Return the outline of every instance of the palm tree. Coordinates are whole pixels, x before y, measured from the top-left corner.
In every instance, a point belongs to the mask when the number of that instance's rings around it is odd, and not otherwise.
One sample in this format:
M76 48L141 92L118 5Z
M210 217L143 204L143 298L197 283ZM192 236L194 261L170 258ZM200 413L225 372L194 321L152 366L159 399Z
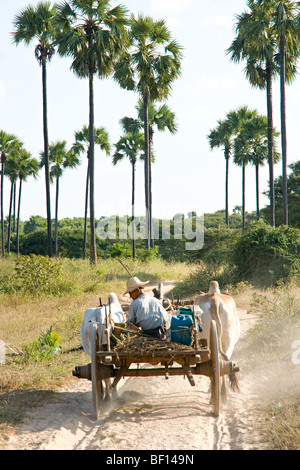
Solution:
M22 188L23 181L27 181L27 178L31 176L35 178L37 177L39 166L37 159L32 158L31 154L24 149L21 149L18 153L16 157L16 161L15 163L18 169L19 189L18 203L17 216L17 257L19 254L19 237L20 215Z
M16 190L16 183L18 179L18 175L16 167L15 169L14 159L10 159L12 160L8 160L6 166L5 170L5 174L9 179L11 184L10 195L9 208L8 225L7 246L7 253L10 254L11 233L12 219L12 212L13 206Z
M242 166L242 197L243 219L243 230L245 227L245 173L246 165L250 162L250 158L249 151L246 145L245 137L242 132L244 127L247 122L257 116L257 111L253 110L249 110L248 106L244 106L235 111L232 111L227 114L227 119L235 135L234 144L234 149L233 153L234 157L234 162L238 165Z
M79 160L77 155L71 150L73 149L68 150L66 149L67 141L58 141L58 142L50 144L49 149L49 161L51 165L50 168L50 179L51 183L56 179L56 192L55 215L55 256L58 257L58 212L59 190L59 185L60 179L63 173L64 169L75 168L79 164ZM45 157L44 152L40 152L40 167L43 167L45 164Z
M21 141L13 134L9 134L0 129L0 142L1 164L1 224L2 246L2 257L6 256L5 255L4 229L4 220L3 203L4 175L6 174L5 167L7 160L13 157L14 153L19 150L22 145Z
M5 170L4 174L9 178L11 185L10 193L9 210L8 224L7 247L7 253L10 254L11 231L12 213L12 209L14 205L14 224L15 222L15 209L16 189L16 185L18 178L18 153L22 150L23 146L22 142L16 138L12 147L7 155L6 161ZM15 230L14 225L12 230Z
M175 115L166 104L161 105L157 107L151 102L148 107L149 131L149 157L150 155L149 165L149 232L150 244L153 249L154 246L152 220L152 164L156 160L152 156L153 147L154 125L160 132L164 132L167 128L171 134L175 134L178 131L175 119ZM138 119L130 118L126 117L121 120L125 131L135 133L144 128L144 105L142 100L139 101L136 107L138 114Z
M280 69L280 86L281 108L281 124L282 158L282 172L283 194L283 224L288 226L288 201L287 178L287 143L286 120L286 93L285 88L286 82L290 84L295 75L295 66L300 54L300 29L297 17L300 13L299 2L295 2L288 0L274 0L274 8L273 19L277 37L277 41L279 41ZM286 62L291 58L294 66L293 74L288 72ZM260 5L261 0L257 1Z
M113 71L115 63L128 45L125 26L127 9L119 5L111 9L109 0L98 2L92 0L70 0L58 4L58 15L56 16L58 53L62 56L68 56L72 58L71 70L80 78L88 78L89 82L89 153L90 175L90 210L91 244L90 261L95 264L97 262L94 205L94 120L94 78L96 74L101 78L107 78Z
M136 164L139 158L140 159L144 160L144 134L138 131L133 133L126 131L126 121L120 122L123 124L124 134L120 139L115 146L115 152L112 157L113 157L113 165L116 165L120 160L121 162L124 158L128 158L132 166L132 246L133 258L135 258L135 232L134 228L135 212L134 210L135 206L135 176Z
M245 153L247 154L246 161L255 166L256 182L256 205L257 221L260 217L259 200L259 167L263 165L268 158L268 120L266 116L254 115L253 117L245 122L242 127L238 139L240 140L239 145L243 143ZM276 149L275 141L274 143L274 163L278 163L280 156ZM278 138L279 133L274 130L273 135Z
M86 183L85 206L84 229L84 236L83 259L87 258L86 257L86 245L87 223L88 201L88 195L90 174L89 141L89 137L90 135L88 126L83 126L82 130L75 133L75 142L72 148L74 152L78 155L86 151L88 161L87 170ZM95 145L99 145L100 149L104 151L108 155L110 154L111 148L109 140L109 136L106 130L102 127L98 128L94 128L94 141Z
M29 6L18 14L15 18L14 23L14 28L13 39L16 44L23 42L27 45L37 40L38 44L35 48L35 56L42 69L43 105L43 132L44 138L45 170L46 200L47 222L48 246L48 256L52 257L51 222L50 183L49 170L49 150L48 133L47 110L47 62L51 60L55 50L53 44L55 33L53 24L53 20L56 14L56 6L51 6L51 2L39 2L36 7Z
M163 20L156 21L151 18L140 15L136 18L133 14L131 17L131 28L130 32L131 50L125 54L115 68L115 78L120 85L124 88L138 92L143 102L145 154L145 192L146 214L146 248L150 248L150 190L149 186L150 168L150 154L149 149L150 145L149 130L149 104L158 101L162 101L168 98L170 94L173 82L180 76L181 70L182 48L177 41L172 39L171 34Z
M225 189L225 205L226 223L229 227L229 162L232 150L232 142L234 131L228 120L219 120L217 127L211 130L208 136L209 143L211 149L222 147L224 148L224 153L226 164Z
M243 106L234 111L227 113L226 118L223 120L218 121L218 125L215 129L211 130L208 136L209 143L211 148L224 147L224 154L226 162L225 198L225 202L226 224L229 225L229 160L231 155L234 138L237 136L245 122L252 117L253 111L249 110L247 106Z
M150 244L152 249L154 246L153 231L152 208L152 163L156 160L152 156L153 142L154 134L154 125L158 131L163 132L167 129L173 135L177 132L178 128L175 119L175 115L166 104L156 107L154 103L150 103L148 108L149 126L149 209L150 231ZM143 122L144 115L143 110L143 102L140 100L137 107L139 119Z
M268 140L268 152L270 187L270 224L275 227L274 167L274 161L273 148L274 142L273 129L273 108L272 89L273 79L280 71L278 56L278 32L276 32L276 6L279 2L276 0L248 0L247 5L251 11L237 15L236 31L237 35L229 49L226 52L231 55L231 59L235 62L246 60L245 74L251 85L267 91ZM296 71L295 66L295 56L295 46L285 49L285 64L281 61L281 89L286 80L289 84L295 76ZM298 42L299 35L297 31L296 42ZM285 72L285 78L283 78L283 69Z
M273 79L278 69L274 60L276 51L276 46L273 32L271 26L271 14L268 8L263 9L259 8L254 0L248 0L247 5L250 11L241 14L236 16L237 20L235 29L237 34L236 37L226 52L231 55L230 59L234 62L246 61L245 74L251 85L262 89L266 89L267 97L268 137L268 155L269 169L270 191L270 225L275 226L274 180L274 169L273 146L274 141L273 132L273 99L272 95L273 83Z

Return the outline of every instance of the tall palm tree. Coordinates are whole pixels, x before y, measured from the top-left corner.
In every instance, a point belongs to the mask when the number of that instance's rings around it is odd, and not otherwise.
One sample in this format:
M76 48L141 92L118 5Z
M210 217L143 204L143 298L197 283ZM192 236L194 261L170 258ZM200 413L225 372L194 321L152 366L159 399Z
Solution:
M126 131L126 125L123 122L124 134L115 145L115 151L113 155L113 165L115 165L119 162L123 160L124 158L128 158L132 166L132 233L132 246L133 258L135 258L135 232L134 228L135 212L135 178L136 164L139 158L140 159L144 160L144 134L138 131L134 133Z
M150 197L149 193L150 157L149 146L149 104L156 101L163 101L169 97L174 80L180 76L181 70L182 48L177 41L172 39L171 34L163 20L156 21L151 18L140 15L136 17L132 14L130 32L131 50L124 55L116 67L114 76L118 83L124 88L138 92L143 102L144 122L145 158L145 193L146 215L146 248L150 249Z
M224 120L219 120L216 128L211 130L208 136L208 138L211 149L220 147L224 147L224 153L226 164L225 195L225 202L226 224L229 225L229 162L232 152L232 148L234 141L234 139L240 131L244 122L251 118L253 111L249 110L247 106L243 106L234 111L228 112Z
M236 37L226 52L231 55L231 59L235 62L246 61L245 74L251 85L262 89L266 89L267 95L268 139L269 183L270 185L270 224L275 227L275 206L274 183L274 160L273 149L274 143L273 128L273 80L276 75L280 73L280 69L278 57L278 35L274 21L274 16L276 9L277 0L247 0L248 11L236 16L237 20L236 25ZM284 70L287 77L280 83L285 83L285 79L289 82L295 77L295 54L290 47L286 52Z
M38 172L39 168L39 164L37 160L31 156L31 154L24 149L21 149L18 153L16 157L16 165L18 169L19 189L18 203L17 216L17 257L19 254L19 238L20 216L21 203L22 187L23 181L26 182L28 177L32 176L36 179Z
M167 129L173 136L177 132L178 128L176 122L175 115L167 105L163 104L157 107L156 107L154 103L150 103L148 108L149 126L149 204L150 236L150 244L151 248L154 248L153 230L152 207L152 164L155 160L155 158L152 158L152 154L154 135L154 126L159 132L163 132ZM140 100L137 107L139 119L143 122L144 115L143 110L143 102Z
M12 217L13 205L15 204L16 190L16 185L18 178L18 171L15 164L15 160L12 158L13 159L8 159L5 170L5 173L8 177L10 181L11 186L10 193L9 210L8 223L7 246L7 253L10 254L11 235L12 227ZM15 213L13 216L15 221ZM14 226L13 229L14 231Z
M55 256L58 257L58 213L59 191L59 182L65 168L66 169L75 168L79 163L79 159L77 155L71 149L67 150L66 145L67 145L66 141L58 141L49 145L50 178L50 182L56 181L56 185L55 222ZM45 156L44 152L40 152L40 167L43 167L45 164Z
M112 9L108 0L97 1L91 0L68 0L57 5L58 13L56 17L58 53L62 56L68 56L72 58L71 70L80 78L88 78L89 82L89 153L90 175L90 215L91 237L91 250L90 259L93 264L97 263L94 203L94 145L94 78L96 74L102 78L107 78L113 71L115 63L128 45L125 26L127 9L119 5Z
M209 144L211 149L222 147L224 148L224 154L226 163L225 184L225 207L226 225L229 226L229 164L230 158L232 151L232 142L234 131L228 120L219 120L217 127L211 130L208 136Z
M274 143L273 130L273 78L278 70L274 59L276 51L276 45L274 36L271 25L271 11L267 8L263 9L259 8L254 0L248 0L247 3L249 10L239 15L235 15L237 19L235 28L236 32L236 36L230 47L225 51L230 55L230 59L234 62L246 61L245 74L251 85L260 89L266 89L267 99L268 133L268 156L269 170L270 192L270 225L275 226L274 172L273 143Z
M159 130L157 131L163 132L167 129L171 134L175 134L178 130L176 122L175 115L167 105L163 104L156 107L154 103L150 103L148 107L149 131L149 232L150 244L152 248L154 247L152 213L152 163L156 160L152 157L154 134L154 126ZM138 114L138 119L124 117L121 121L125 127L123 128L129 132L137 132L144 128L144 107L143 100L140 99L136 107Z
M46 207L47 215L48 251L49 258L52 256L51 225L50 181L49 172L49 151L47 107L47 64L51 59L55 51L53 44L55 33L53 22L56 14L56 6L51 6L51 2L40 2L35 7L29 6L20 12L14 19L14 25L13 40L17 45L22 42L28 45L35 41L39 42L35 48L35 56L37 60L42 68L43 107L43 128L44 142L45 164Z
M1 225L2 247L2 257L6 256L5 255L4 227L4 217L3 204L4 184L5 166L8 159L12 158L15 152L19 150L22 145L21 141L13 134L9 134L2 130L0 130L0 143L1 165L1 191L0 195L1 199Z
M286 82L290 84L296 73L289 73L286 63L291 57L293 63L295 72L295 66L300 54L300 28L297 18L300 13L300 3L288 0L281 0L283 1L274 0L274 10L273 17L274 27L279 45L280 67L280 86L281 108L281 123L282 169L283 197L283 224L288 226L288 200L287 177L287 141L286 118L286 92L285 88ZM260 5L261 0L257 1Z
M238 165L242 166L242 197L243 219L243 231L245 227L245 183L246 185L245 174L246 166L251 160L248 149L246 144L245 137L242 132L247 122L257 116L257 110L251 110L246 106L244 106L235 111L232 111L227 114L227 119L229 123L235 134L233 149L233 154L234 162Z
M263 165L268 158L268 120L266 116L259 115L255 115L245 122L242 127L239 134L239 143L237 147L242 144L244 152L247 154L246 161L255 166L256 182L256 205L257 221L260 217L259 200L259 167ZM274 140L274 164L279 161L280 156L276 149L276 145ZM273 133L274 137L278 137L279 134L275 129Z
M90 135L88 126L83 126L82 130L75 132L75 142L72 148L75 153L79 155L85 152L88 160L86 180L85 206L84 229L84 238L83 255L83 259L87 258L86 257L86 244L87 224L88 202L88 195L90 175L90 156L89 147ZM98 128L94 128L94 143L100 147L100 149L104 151L108 155L110 154L111 148L109 140L109 136L106 130L102 127Z

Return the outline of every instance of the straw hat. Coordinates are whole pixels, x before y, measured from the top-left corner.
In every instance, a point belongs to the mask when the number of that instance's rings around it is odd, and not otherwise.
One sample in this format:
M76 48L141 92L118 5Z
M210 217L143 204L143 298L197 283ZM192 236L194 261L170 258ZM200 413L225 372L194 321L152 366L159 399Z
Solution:
M140 287L142 287L147 284L149 283L149 281L143 282L137 277L132 277L134 278L130 278L127 282L127 289L124 295L131 292Z

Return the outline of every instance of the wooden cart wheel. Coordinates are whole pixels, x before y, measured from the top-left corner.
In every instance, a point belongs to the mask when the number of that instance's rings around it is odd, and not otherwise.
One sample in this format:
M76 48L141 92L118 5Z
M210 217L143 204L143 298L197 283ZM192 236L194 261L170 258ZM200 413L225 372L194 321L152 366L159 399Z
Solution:
M212 366L211 387L211 399L213 406L215 416L219 416L220 407L221 387L220 370L218 341L216 323L213 319L210 328L210 345Z
M99 349L99 342L98 325L94 323L92 331L92 347L91 366L92 388L93 409L94 415L96 420L98 420L100 416L100 404L103 397L103 387L102 382L99 378L99 369L97 361L97 353Z

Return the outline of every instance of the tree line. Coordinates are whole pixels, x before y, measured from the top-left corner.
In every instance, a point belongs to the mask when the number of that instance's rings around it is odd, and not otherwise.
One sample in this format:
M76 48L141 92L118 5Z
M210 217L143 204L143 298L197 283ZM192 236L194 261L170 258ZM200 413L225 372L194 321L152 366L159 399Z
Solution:
M269 221L271 226L275 227L275 203L274 164L278 162L280 157L276 148L275 138L280 134L273 128L273 82L278 75L280 79L280 96L282 179L282 214L281 223L288 226L288 200L287 147L286 110L286 84L291 84L297 75L297 64L300 54L300 3L288 0L247 0L247 10L236 16L235 30L236 35L230 46L226 51L232 61L237 63L241 62L245 63L244 73L251 86L260 89L266 90L267 106L267 117L257 117L257 112L244 108L228 114L208 136L212 148L223 146L226 163L226 219L228 223L228 175L229 159L233 152L234 162L242 166L243 170L243 209L245 200L244 189L244 176L245 166L250 162L255 164L257 170L264 160L268 160L269 170ZM257 212L259 218L259 209L257 201Z
M132 221L134 217L135 169L138 159L144 162L144 177L147 229L146 250L154 246L152 234L152 179L151 166L156 157L153 148L154 128L176 132L175 114L164 104L159 107L154 106L168 99L173 82L181 75L182 47L172 36L163 19L157 21L139 14L136 18L122 4L112 8L108 0L69 0L53 5L49 2L41 2L35 7L29 6L15 16L13 36L14 43L29 45L37 41L34 52L42 70L43 96L43 131L44 149L38 162L26 151L18 138L2 131L0 147L1 155L1 205L2 255L4 255L3 183L5 174L11 179L10 220L12 207L16 198L16 179L20 181L18 213L20 208L22 182L31 175L36 176L38 169L44 167L46 195L48 256L52 256L50 181L56 181L55 234L55 255L58 249L58 212L59 182L64 168L73 168L78 164L81 153L85 153L88 160L86 183L85 224L83 254L86 255L88 209L89 205L90 241L90 259L95 264L97 260L94 205L94 184L95 145L99 145L102 150L111 155L114 166L123 158L128 158L132 167ZM283 224L288 224L287 156L285 106L285 85L291 83L296 76L296 65L300 50L300 9L298 3L287 0L247 0L248 11L236 16L236 36L226 52L234 62L246 62L245 74L252 86L266 90L267 102L267 116L263 116L245 106L228 113L208 135L210 147L224 147L226 166L226 178L225 213L228 226L229 161L232 154L235 163L242 167L243 188L242 201L243 229L245 225L245 173L247 164L252 163L256 168L257 219L261 213L259 205L259 168L267 159L269 166L269 177L270 192L269 218L271 226L275 226L275 187L273 165L281 158L276 146L276 139L280 134L273 126L273 111L272 88L274 78L279 74L281 86L281 131ZM55 53L72 59L71 69L77 77L89 79L89 124L75 134L75 141L70 149L66 148L66 141L49 143L47 117L47 67ZM112 152L107 131L103 128L96 128L94 121L94 79L98 78L112 78L123 88L138 93L137 118L125 116L121 121L123 133ZM24 159L21 170L12 169L13 162ZM133 239L133 256L135 248Z
M89 89L89 122L84 131L88 136L87 153L88 161L87 190L86 194L89 204L90 242L90 259L92 263L97 263L94 203L94 184L95 145L99 143L94 121L94 81L97 77L102 79L113 78L122 88L137 92L143 106L143 112L138 131L124 126L126 137L130 134L136 137L143 127L143 150L147 231L146 248L150 249L151 241L152 212L151 181L151 144L153 134L149 119L150 107L167 99L170 93L173 81L178 78L181 72L182 47L172 36L164 20L156 20L140 14L134 17L122 4L111 8L109 0L69 0L53 5L49 2L38 3L36 7L29 6L16 15L14 22L13 40L17 45L21 43L29 45L37 41L34 52L42 70L43 98L43 133L44 149L41 157L45 175L48 256L52 257L50 183L52 178L56 178L56 215L59 189L59 180L63 167L73 167L77 164L79 145L74 144L71 150L67 150L64 142L49 144L47 114L47 67L55 53L72 59L71 69L77 77L88 79ZM14 151L2 147L3 162L8 166L8 161L13 159ZM2 171L2 183L5 172L3 164ZM108 152L108 147L101 143L104 150ZM57 159L51 169L53 158ZM116 146L120 156L120 145ZM169 110L165 108L163 112L168 114ZM36 162L35 169L31 174L36 175Z

